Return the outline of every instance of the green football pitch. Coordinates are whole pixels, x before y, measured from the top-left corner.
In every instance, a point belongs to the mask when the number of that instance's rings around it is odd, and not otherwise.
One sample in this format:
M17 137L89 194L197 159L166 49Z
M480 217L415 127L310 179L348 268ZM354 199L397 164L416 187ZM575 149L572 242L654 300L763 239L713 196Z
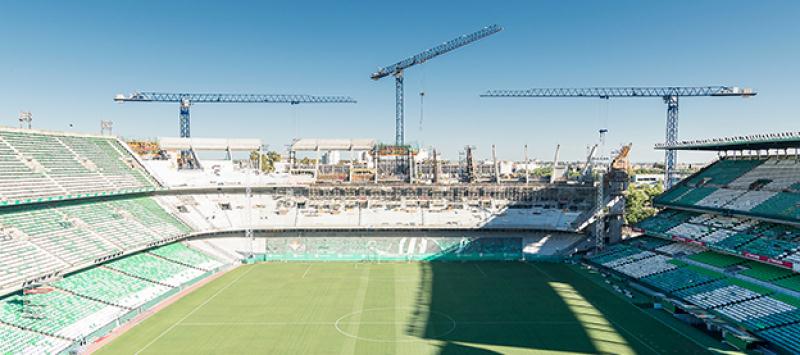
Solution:
M455 263L273 263L242 266L194 291L121 335L99 350L101 354L130 354L205 353L228 354L258 353L263 354L433 354L602 353L682 354L705 353L722 346L699 332L672 319L661 311L640 309L601 282L598 277L574 265L545 263L494 262Z

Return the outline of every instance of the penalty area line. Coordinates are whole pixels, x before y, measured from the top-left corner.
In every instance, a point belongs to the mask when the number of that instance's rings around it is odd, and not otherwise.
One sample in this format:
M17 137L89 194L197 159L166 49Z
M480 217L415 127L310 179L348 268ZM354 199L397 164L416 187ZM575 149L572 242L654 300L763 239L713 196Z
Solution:
M307 275L311 268L311 266L314 264L309 264L302 276L303 277L300 277L304 279Z
M212 300L243 277L251 272L251 271L256 268L252 267L250 269L243 273L226 285L220 289L202 303L194 308L194 309L179 320L171 325L170 327L163 331L155 338L148 343L134 354L138 355L149 347L185 320L192 315L197 311L202 308Z
M488 277L488 276L480 266L476 263L472 265L475 265L478 270L483 276L484 277Z

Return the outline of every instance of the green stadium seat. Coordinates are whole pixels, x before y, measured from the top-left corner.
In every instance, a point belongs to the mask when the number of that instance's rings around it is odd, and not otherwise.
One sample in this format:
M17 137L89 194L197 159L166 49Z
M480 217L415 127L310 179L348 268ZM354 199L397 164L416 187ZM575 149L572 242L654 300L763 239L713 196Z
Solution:
M793 275L792 271L756 262L749 261L744 265L748 268L740 272L740 274L764 281L772 281Z
M164 286L133 277L104 268L95 267L69 276L52 284L57 288L69 291L84 297L109 303L122 307L133 309L142 305L169 291L169 287Z
M54 133L24 132L0 129L0 202L10 203L14 204L100 195L124 191L145 190L153 190L159 186L155 181L138 163L131 153L114 137L76 136Z
M107 267L125 274L167 286L178 287L191 280L203 274L203 271L185 266L145 253L139 253L125 258L113 261L105 265Z
M56 290L48 293L23 296L15 295L0 300L0 321L12 325L42 333L76 340L87 336L94 331L107 325L125 312L122 308L107 305L97 301ZM35 312L37 317L29 317L30 312Z
M746 260L738 257L716 253L711 251L695 254L688 257L689 259L709 265L721 268L726 268L734 265L741 264L746 262Z
M63 339L47 336L34 332L21 330L0 324L0 350L0 354L56 354L60 352L72 343Z
M723 278L722 276L715 276L699 273L687 267L683 267L662 273L649 276L641 279L646 284L650 285L667 292L673 292L684 289L695 288L699 285L708 284L716 280Z
M153 254L174 262L205 270L212 270L223 265L223 263L198 251L189 248L183 244L179 243L174 243L169 245L157 248L150 251Z
M758 335L771 342L777 344L790 353L800 353L800 324L796 323L765 330L757 333Z

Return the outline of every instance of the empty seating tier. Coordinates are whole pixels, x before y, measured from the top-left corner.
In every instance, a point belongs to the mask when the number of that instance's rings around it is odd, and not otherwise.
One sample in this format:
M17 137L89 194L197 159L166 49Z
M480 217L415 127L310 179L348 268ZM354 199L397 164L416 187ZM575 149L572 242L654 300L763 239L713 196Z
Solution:
M56 290L45 294L31 294L24 296L13 296L0 300L0 321L26 329L52 335L76 340L86 336L120 316L125 310L82 297L61 291Z
M668 209L652 217L641 222L637 226L647 234L651 236L700 244L709 249L721 252L753 258L761 257L775 260L774 264L780 264L789 269L795 264L800 264L800 229L792 226L746 218L722 216L707 213L687 212L676 213L674 209ZM726 267L736 263L728 257L731 262L727 264L715 262L711 265ZM668 226L672 227L665 231Z
M628 256L636 254L641 252L641 250L637 248L628 247L627 245L619 244L618 245L614 245L608 248L602 252L592 257L591 260L599 264L603 264Z
M663 245L647 237L630 239L620 244L610 246L603 252L587 258L595 264L626 276L665 294L667 299L681 308L683 303L706 310L723 319L749 330L791 353L800 353L800 342L792 338L800 329L800 302L790 290L798 291L800 287L800 277L787 270L728 255L717 254L709 251L687 256L679 253L674 255L661 251L674 244ZM736 229L740 224L734 220L703 215L690 218L695 223L706 223ZM769 286L757 281L735 276L738 273L775 285ZM725 273L716 272L717 268L725 268ZM785 287L785 291L773 286ZM682 302L671 301L678 299ZM678 244L688 246L692 244Z
M130 308L136 308L170 290L166 287L104 268L95 268L74 274L52 284L56 287L92 299L99 300L123 307Z
M709 265L721 268L725 268L729 267L733 265L740 264L746 262L744 259L727 255L720 254L712 252L704 252L688 256L689 259Z
M2 128L0 132L0 205L12 205L25 203L69 199L93 196L152 190L158 187L158 183L141 167L136 159L116 138L43 132Z
M717 276L717 277L697 272L688 268L681 268L649 276L642 279L643 282L660 289L670 292L676 291L710 283L721 278L721 276Z
M203 274L203 271L174 263L162 258L145 253L141 253L118 260L106 264L106 267L126 274L132 276L164 285L169 286L176 287Z
M800 292L800 275L796 275L794 276L774 281L773 283L782 287L793 290L799 292Z
M69 341L62 339L46 336L36 333L2 325L0 325L0 354L24 354L41 355L58 353L63 349L70 345Z
M666 208L654 216L638 223L636 227L646 235L682 243L658 246L650 241L624 243L630 246L616 247L607 254L589 258L621 260L637 253L629 250L632 244L660 255L620 266L606 260L596 263L628 276L639 279L642 283L666 292L668 296L707 310L752 332L788 353L800 353L800 302L797 297L800 286L800 227L800 160L796 155L763 155L724 157L682 181L654 199L655 205ZM699 252L690 256L675 249L675 245L684 245ZM680 259L680 264L675 260L661 259L662 255ZM656 272L642 278L638 276L651 270Z
M800 160L793 157L773 157L754 159L724 159L717 161L695 175L683 181L654 200L658 204L669 206L702 208L714 211L723 211L755 216L795 221L800 221Z
M782 305L778 308L773 309L772 301L768 301L769 303L757 306L759 310L765 314L761 315L757 315L754 317L749 317L744 321L746 325L753 329L757 330L771 328L800 322L800 309L786 304L781 301ZM752 301L750 302L755 302L761 300L773 300L772 298L766 297L761 299Z
M190 232L187 226L165 211L150 197L130 197L120 196L95 200L54 202L34 205L0 207L0 284L0 288L21 287L23 282L59 271L66 271L87 266L118 256L126 251L140 249L159 242L173 240Z
M637 262L630 263L614 268L617 271L637 279L675 269L677 268L677 266L669 262L670 258L662 255L658 255L651 258L641 259Z
M795 322L800 320L797 316L797 308L793 306L770 297L766 296L751 299L743 302L722 307L718 311L722 314L738 322L742 322L746 324L751 324L759 319L760 323L756 329L760 329L775 326L792 319Z
M172 261L182 264L188 265L205 270L210 270L218 267L223 264L219 261L200 252L189 248L181 243L175 243L152 250L151 253Z
M793 275L793 272L788 270L782 269L755 262L747 262L743 267L747 268L738 273L764 281L772 281Z
M7 237L0 237L0 287L17 285L21 286L24 281L38 276L52 274L69 266L64 262L44 251L40 248L26 240L15 239Z
M685 298L687 300L706 309L711 309L729 305L734 303L756 298L762 296L758 293L736 285L730 285L703 292L694 294Z
M46 354L71 353L79 345L105 335L108 330L173 293L187 281L193 280L200 274L209 274L145 253L141 253L109 263L109 267L121 268L125 273L101 266L97 266L68 275L59 280L25 292L19 292L0 299L0 354ZM153 249L155 253L185 257L190 255L191 261L203 261L214 260L204 254L178 244ZM138 275L151 278L171 285L160 284L155 281L148 281Z
M656 248L657 251L665 254L673 256L682 255L690 255L702 252L706 249L705 248L692 244L688 244L677 242L676 243L672 243Z
M773 342L794 353L800 352L800 324L792 324L788 325L766 330L758 333L758 335L769 341Z
M701 171L687 180L686 184L695 186L700 184L718 186L718 187L725 186L733 182L740 177L762 164L764 160L753 160L723 159Z

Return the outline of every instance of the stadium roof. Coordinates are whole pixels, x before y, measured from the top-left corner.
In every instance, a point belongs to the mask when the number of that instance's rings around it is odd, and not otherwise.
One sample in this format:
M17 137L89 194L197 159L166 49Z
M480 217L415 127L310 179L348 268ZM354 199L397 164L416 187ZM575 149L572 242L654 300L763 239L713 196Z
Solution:
M225 150L238 151L250 151L257 150L261 147L262 143L260 139L245 139L241 138L237 139L211 138L189 138L167 137L159 137L158 142L162 149L169 150L184 150L188 149L214 151L221 151Z
M729 137L715 138L699 140L683 141L670 145L663 143L656 144L655 149L694 150L716 151L739 150L760 150L775 149L800 148L800 132L785 132L781 133L759 134L753 135Z
M335 150L347 151L352 150L362 150L360 151L372 150L375 146L377 142L373 139L327 139L303 138L295 141L292 145L290 150L297 151Z

